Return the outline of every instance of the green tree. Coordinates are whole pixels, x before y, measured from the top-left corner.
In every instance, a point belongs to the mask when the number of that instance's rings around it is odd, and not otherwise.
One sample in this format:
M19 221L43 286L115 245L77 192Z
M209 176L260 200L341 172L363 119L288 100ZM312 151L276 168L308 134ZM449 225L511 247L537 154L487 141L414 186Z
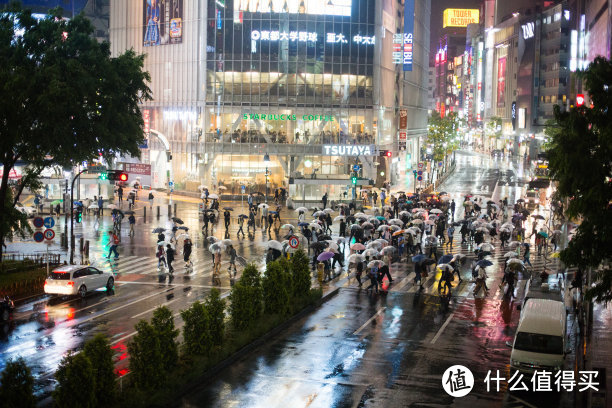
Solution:
M249 264L243 271L241 278L236 282L232 288L230 295L230 304L229 309L233 328L237 330L245 329L255 322L261 316L263 308L263 293L261 285L261 275L257 268L254 264Z
M112 407L116 401L117 393L116 376L114 370L113 351L107 338L101 334L97 334L94 338L85 343L83 353L91 362L95 378L95 386L94 393L96 397L96 407Z
M292 289L294 298L299 298L307 296L310 292L312 280L311 279L311 275L309 267L309 260L305 252L300 249L294 253L290 261L291 263L291 271L293 275L292 282Z
M431 145L432 149L433 160L436 162L443 161L447 155L457 148L458 144L457 139L457 134L460 126L460 122L456 113L452 112L442 118L438 112L434 111L429 118L428 123L428 130L426 142L427 144Z
M100 43L92 37L93 26L82 14L68 20L61 19L60 9L51 10L47 18L38 20L15 2L0 13L0 116L0 160L4 170L0 185L0 251L15 214L12 210L25 188L35 189L40 187L39 176L44 169L51 166L71 167L83 161L97 159L101 153L109 162L118 154L139 155L139 145L143 139L143 120L138 104L152 97L146 84L151 77L143 70L144 56L138 56L131 50L112 58L108 41ZM22 178L16 182L12 199L8 200L9 174L19 160L28 163ZM23 33L18 36L14 35L17 30Z
M486 132L489 137L492 137L496 139L496 140L500 138L502 134L501 125L502 127L502 118L497 116L492 116L486 126Z
M171 310L165 306L161 306L154 311L151 323L154 328L159 339L161 349L163 353L162 365L166 371L170 370L175 367L178 360L178 345L176 339L178 337L179 331L175 328L173 315Z
M209 313L204 304L196 300L188 309L181 311L181 316L184 322L183 331L183 344L184 350L189 354L206 355L210 352L212 344L210 330L211 323Z
M601 267L602 263L610 260L612 255L612 186L610 180L612 176L612 126L612 85L609 80L612 76L612 62L598 56L581 75L593 107L575 107L563 112L558 105L554 108L556 125L547 132L550 138L550 147L548 151L549 167L552 176L557 182L558 193L566 202L565 210L568 217L581 220L574 237L560 255L561 260L568 266L589 267L597 269L595 276L596 285L586 291L587 298L606 303L612 300L612 273L608 267Z
M0 218L0 255L2 250L2 244L6 239L11 240L16 236L17 236L23 239L32 232L30 225L27 218L27 215L17 210L14 205L16 202L13 198L13 192L12 188L9 188L4 199L5 203L5 211L6 213L4 218Z
M57 385L53 395L54 405L60 408L88 408L96 406L95 385L95 375L92 364L84 353L74 354L70 353L63 358L55 374Z
M213 288L210 293L205 302L205 306L210 319L210 334L212 345L220 345L222 344L225 332L225 300L221 299L220 292L217 288Z
M275 261L267 264L266 273L263 279L263 290L265 309L266 313L275 314L286 314L291 308L290 302L291 276L289 271L281 265L280 261Z
M137 333L128 345L128 351L130 355L130 359L129 364L131 373L134 378L134 384L138 387L145 390L161 386L166 378L166 371L163 364L164 351L162 351L159 337L154 327L145 320L140 320L135 327Z
M36 406L36 401L33 392L34 379L29 368L26 364L22 357L15 360L9 360L6 365L0 376L0 401L3 407L12 408L22 407L25 408L32 408Z

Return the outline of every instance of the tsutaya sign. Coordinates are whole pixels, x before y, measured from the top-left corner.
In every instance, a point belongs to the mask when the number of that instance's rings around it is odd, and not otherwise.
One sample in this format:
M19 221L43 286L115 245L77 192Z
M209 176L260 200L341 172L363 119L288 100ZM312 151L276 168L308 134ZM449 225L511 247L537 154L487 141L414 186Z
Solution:
M374 155L375 151L372 145L323 145L323 155L340 156L370 156Z

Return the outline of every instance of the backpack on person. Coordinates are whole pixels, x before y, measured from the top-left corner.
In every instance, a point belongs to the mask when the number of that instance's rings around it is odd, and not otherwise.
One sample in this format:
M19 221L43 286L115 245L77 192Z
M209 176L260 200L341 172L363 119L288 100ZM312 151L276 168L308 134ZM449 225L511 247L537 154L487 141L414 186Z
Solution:
M118 245L120 242L118 236L115 234L113 234L113 243L114 245Z

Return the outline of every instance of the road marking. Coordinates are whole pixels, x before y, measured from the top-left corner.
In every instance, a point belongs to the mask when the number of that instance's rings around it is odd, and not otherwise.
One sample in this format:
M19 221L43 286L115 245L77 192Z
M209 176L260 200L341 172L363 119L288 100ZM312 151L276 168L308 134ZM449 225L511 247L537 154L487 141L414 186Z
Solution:
M399 291L405 287L415 276L415 272L411 272L409 275L404 278L397 284L392 287L390 291L392 292Z
M357 335L378 316L387 309L384 307L380 309L369 319L360 327L353 333L353 335Z
M438 339L446 327L454 316L454 312L452 313L451 313L445 322L431 341L430 344L435 344Z
M166 306L178 300L180 298L176 298L174 299L169 301L161 305L156 306L140 313L131 317L130 319L133 319L139 317L152 311L158 308L159 307Z
M166 285L169 287L189 287L204 288L211 289L213 288L229 290L232 288L230 287L217 286L207 285L185 284L176 283L156 282L149 282L127 281L116 281L115 284L127 284L150 285Z

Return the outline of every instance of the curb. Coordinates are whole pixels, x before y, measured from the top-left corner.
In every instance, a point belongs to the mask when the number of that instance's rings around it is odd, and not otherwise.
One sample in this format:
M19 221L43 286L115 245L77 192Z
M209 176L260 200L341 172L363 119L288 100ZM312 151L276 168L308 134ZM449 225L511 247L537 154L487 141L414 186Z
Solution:
M275 336L297 321L309 314L336 295L341 288L338 287L326 293L312 305L305 308L282 323L238 350L232 355L219 363L200 376L197 381L183 388L177 396L177 402L172 406L178 406L182 404L182 398L188 393L204 383L205 380L213 376L222 370L226 368L238 360L249 354L255 349L268 342L269 339Z

